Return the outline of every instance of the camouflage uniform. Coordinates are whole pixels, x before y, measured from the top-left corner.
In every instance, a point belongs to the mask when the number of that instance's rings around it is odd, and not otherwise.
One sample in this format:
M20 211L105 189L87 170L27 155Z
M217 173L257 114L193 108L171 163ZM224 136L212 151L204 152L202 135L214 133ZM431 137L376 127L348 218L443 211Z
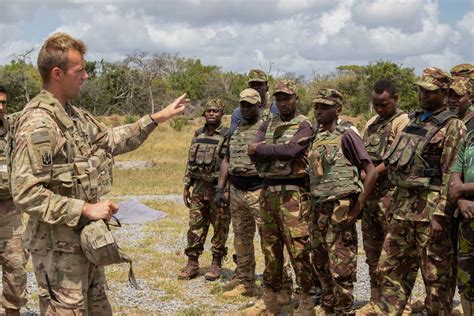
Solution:
M112 156L131 151L140 146L155 128L156 124L148 115L131 124L114 128L108 128L85 111L70 105L63 106L50 92L43 90L26 105L18 121L15 133L15 148L12 155L12 193L14 201L18 208L30 215L25 242L31 252L35 274L37 280L41 314L111 315L112 311L106 292L105 276L103 267L94 266L85 256L80 247L80 230L76 229L86 202L96 202L111 189Z
M466 240L472 222L462 218L462 215L455 211L455 215L452 221L451 230L451 234L455 256L459 260L453 260L453 273L450 285L452 298L454 296L457 283L459 283L461 298L470 301L474 301L474 296L463 296L460 288L466 288L467 280L465 276L473 273L465 273L469 263L469 251L473 251L469 246L472 241ZM459 97L470 93L471 99L474 92L474 66L470 64L462 64L456 66L451 69L451 74L454 79L450 86L450 90L453 90ZM465 148L469 149L471 136L467 135L468 141L465 141L458 155L456 163L452 170L454 172L464 173L462 161L468 161L465 158L469 151L465 151ZM471 105L463 117L460 117L470 133L474 128L474 110ZM456 205L450 205L451 208L455 209ZM457 279L458 274L464 276ZM458 265L463 267L458 271ZM463 177L466 182L466 173ZM467 265L462 263L466 261ZM464 171L469 172L469 170Z
M389 192L390 187L388 179L386 175L379 175L377 182L371 195L367 200L362 215L361 225L363 237L363 244L366 255L366 262L369 266L369 270L371 289L371 299L377 300L379 287L377 272L377 266L383 243L387 229L386 214L386 208L390 200L391 192ZM407 113L397 110L393 116L389 118L383 119L378 115L374 116L368 121L363 134L363 140L371 159L375 166L383 163L382 158L385 153L397 135L399 134L409 121Z
M381 278L381 297L376 307L379 312L397 314L402 313L415 282L418 268L420 268L424 279L426 296L425 304L428 314L450 314L452 304L449 287L449 281L451 274L452 246L448 229L446 224L440 240L434 242L429 239L430 224L434 216L441 216L449 219L450 214L446 214L446 193L442 188L442 184L448 181L449 176L448 172L459 148L460 142L465 131L464 124L451 113L443 108L436 111L430 116L423 112L410 113L410 122L394 141L390 149L384 157L390 181L397 186L389 209L393 214L393 218L389 225L378 267ZM452 77L438 68L426 68L421 79L417 84L427 90L447 89Z
M307 304L306 300L313 285L311 277L309 231L304 216L309 212L309 201L303 199L307 179L305 172L308 163L304 157L313 133L311 125L305 116L298 115L289 121L282 121L281 116L274 115L269 121L267 125L262 125L254 142L265 140L265 143L257 146L254 158L257 162L256 166L260 176L264 179L265 187L262 191L260 198L261 213L262 249L265 259L265 268L263 277L265 290L264 295L265 304L268 309L277 292L282 290L283 248L286 245L296 276L297 283L301 288L300 307ZM283 147L291 144L298 146L300 151L295 158L280 160L277 155L269 156L264 153L267 148L271 150L279 146ZM274 94L281 93L292 95L296 93L295 85L292 81L282 80L275 85ZM296 140L292 139L302 127L304 123L309 134Z
M221 258L227 255L227 251L226 242L228 237L230 221L230 213L227 207L222 208L217 206L214 200L215 196L215 187L219 174L219 169L225 150L225 137L228 129L220 125L211 136L207 134L207 125L196 130L189 151L184 181L185 186L193 188L191 199L191 203L189 223L189 229L187 233L188 245L184 251L187 256L199 257L202 253L210 224L213 226L214 234L211 240L211 250L214 256ZM206 104L206 108L213 107L223 110L223 104L221 100L217 99L212 99Z
M28 258L27 253L22 244L22 236L24 229L22 218L22 214L14 205L10 191L7 157L8 152L7 148L8 126L8 118L3 118L0 122L0 261L3 272L3 295L2 306L7 310L18 310L27 303L26 288L27 276L26 265Z
M309 224L314 263L322 285L322 306L326 312L348 313L352 311L353 299L353 283L356 279L357 253L357 235L355 223L349 227L344 226L348 211L358 195L363 189L363 185L359 178L359 170L343 154L341 141L342 135L351 128L338 124L333 132L318 130L309 154L309 168L310 190L312 205ZM331 105L342 105L342 94L336 90L330 89L322 89L313 103Z

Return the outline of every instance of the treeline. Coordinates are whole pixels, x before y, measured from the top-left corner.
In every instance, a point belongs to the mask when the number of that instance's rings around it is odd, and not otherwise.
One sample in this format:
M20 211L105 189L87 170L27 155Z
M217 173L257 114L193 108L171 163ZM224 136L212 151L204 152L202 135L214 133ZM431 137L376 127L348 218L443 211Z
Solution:
M230 113L238 104L239 92L246 87L246 73L238 73L225 71L219 66L203 64L199 59L181 57L164 53L151 55L143 52L138 52L118 62L102 61L87 61L86 67L90 77L83 88L83 97L75 103L97 115L142 115L159 109L180 94L186 92L192 101L189 113L193 115L200 112L203 105L208 99L216 97L222 98L226 105L225 112ZM334 72L326 75L315 75L308 79L291 73L274 76L270 75L270 88L278 78L287 78L295 80L299 89L301 112L308 114L311 110L311 101L319 89L325 87L337 88L345 95L344 113L348 115L371 114L370 99L373 84L378 80L384 78L394 80L400 94L399 105L406 111L417 107L417 93L413 86L416 78L413 68L406 68L390 61L376 61L364 66L338 66ZM6 65L0 66L0 84L6 86L10 93L9 111L21 109L41 89L41 80L36 68L24 58L16 58Z

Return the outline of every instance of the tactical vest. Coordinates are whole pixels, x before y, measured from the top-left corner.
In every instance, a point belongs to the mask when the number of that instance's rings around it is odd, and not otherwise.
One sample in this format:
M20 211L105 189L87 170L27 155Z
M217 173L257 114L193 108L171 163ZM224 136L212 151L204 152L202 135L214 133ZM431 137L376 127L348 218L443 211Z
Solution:
M310 192L316 203L335 201L354 193L359 193L363 191L363 185L359 178L359 171L343 154L341 141L343 133L349 129L340 125L332 132L325 131L319 133L314 140L308 159L309 163Z
M8 200L12 198L11 193L10 179L11 171L11 162L10 157L11 151L13 147L13 137L12 137L17 118L19 117L20 112L16 112L4 117L4 118L0 123L0 190L0 201Z
M256 163L256 168L260 177L264 178L277 179L302 178L306 176L305 171L307 164L307 159L303 156L288 160L282 160L276 159L265 161L260 161ZM265 143L278 145L283 144L288 144L299 129L301 123L306 122L310 124L309 120L303 115L298 115L291 120L287 122L282 121L279 115L275 115L270 118L266 131L265 138Z
M230 157L229 158L229 173L232 175L249 177L258 175L255 165L251 160L247 153L248 146L254 139L260 126L264 122L260 118L256 123L249 125L245 125L239 124L230 139L229 144Z
M380 116L376 118L374 122L368 126L364 134L363 139L364 144L371 159L375 166L382 162L389 140L391 132L394 119L405 113L402 111L398 110L393 116L386 120L381 119Z
M465 125L467 129L467 131L471 131L474 130L474 119L473 121L474 115L474 110L470 110L465 116L462 120Z
M74 118L70 117L57 103L57 101L41 93L26 106L18 120L18 125L22 124L32 110L39 108L55 121L59 128L65 143L56 155L48 156L51 149L48 132L39 132L31 134L31 142L36 150L30 152L30 159L37 162L32 165L43 165L42 170L33 170L33 173L49 173L52 177L46 188L56 194L89 202L97 202L101 196L111 191L113 160L111 154L93 144L95 134L92 130L96 128L100 131L106 131L106 127L86 112L73 107ZM81 253L80 230L74 230L66 225L50 225L30 217L25 242L32 249L49 249L66 252Z
M409 115L410 121L401 133L397 137L383 158L388 169L388 176L391 183L403 188L427 189L437 191L441 189L441 181L442 175L440 163L442 148L437 148L434 146L429 146L431 140L450 119L456 118L455 114L448 111L444 111L434 116L424 125L417 122L419 117L422 112L414 112Z
M9 171L6 152L7 150L7 143L8 125L6 119L5 119L0 122L1 125L0 128L0 202L6 200L11 199L10 186L9 175Z
M189 149L188 158L188 169L192 178L210 182L214 182L218 180L221 161L224 155L223 151L225 138L228 129L220 126L212 136L208 136L204 127L203 127L195 131L195 136Z

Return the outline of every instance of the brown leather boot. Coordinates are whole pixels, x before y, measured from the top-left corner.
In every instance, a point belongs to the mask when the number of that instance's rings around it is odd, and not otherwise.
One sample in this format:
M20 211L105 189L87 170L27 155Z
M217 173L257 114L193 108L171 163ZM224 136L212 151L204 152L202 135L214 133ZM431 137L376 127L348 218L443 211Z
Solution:
M5 315L8 316L20 316L20 310L18 309L10 309L6 308L5 311Z
M177 275L179 280L180 279L191 279L196 277L199 273L199 268L198 257L194 256L189 256L188 259L187 265L180 270Z
M205 279L209 281L214 281L218 279L220 277L221 273L222 260L222 256L213 256L213 258L210 269L205 275Z
M281 308L278 303L277 300L277 293L268 288L264 288L263 293L262 299L263 299L265 306L265 315L272 316L277 316L281 312Z

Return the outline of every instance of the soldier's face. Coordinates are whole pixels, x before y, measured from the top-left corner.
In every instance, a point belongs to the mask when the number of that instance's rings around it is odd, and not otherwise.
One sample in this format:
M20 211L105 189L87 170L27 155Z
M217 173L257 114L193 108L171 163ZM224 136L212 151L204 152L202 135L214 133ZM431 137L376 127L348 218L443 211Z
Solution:
M319 103L315 103L314 106L314 113L318 124L323 125L329 124L336 121L341 112L341 106L337 105L331 105Z
M220 109L212 107L206 109L204 114L206 121L207 124L212 125L219 124L221 121L222 116L222 112Z
M69 100L79 97L83 83L89 78L88 74L85 68L85 62L83 57L78 51L72 50L68 50L68 69L62 73L64 73L61 83L65 94Z
M380 94L372 91L372 104L376 113L382 118L388 118L395 114L396 110L396 102L399 96L391 96L388 91L384 91Z
M7 95L4 93L0 92L0 118L4 118L2 117L6 114L7 108Z
M440 108L444 105L445 101L445 93L442 89L438 89L434 91L432 91L422 88L424 87L419 87L419 95L420 105L422 109L428 111L432 111L436 110Z
M268 91L268 86L267 82L252 81L248 83L248 87L253 89L257 91L260 95L261 99L264 100L266 96L266 92Z
M471 103L471 97L469 93L468 93L464 95L460 96L453 91L454 90L449 90L449 92L447 102L449 110L457 115L459 116L457 117L463 118L469 108L469 107Z
M259 104L252 104L246 101L242 101L240 102L240 106L242 117L243 119L247 121L254 121L257 117L258 119L259 111Z
M281 116L286 117L290 117L296 113L296 109L298 101L298 97L294 94L293 95L287 94L283 92L279 92L274 95L275 101L276 104L281 115Z

